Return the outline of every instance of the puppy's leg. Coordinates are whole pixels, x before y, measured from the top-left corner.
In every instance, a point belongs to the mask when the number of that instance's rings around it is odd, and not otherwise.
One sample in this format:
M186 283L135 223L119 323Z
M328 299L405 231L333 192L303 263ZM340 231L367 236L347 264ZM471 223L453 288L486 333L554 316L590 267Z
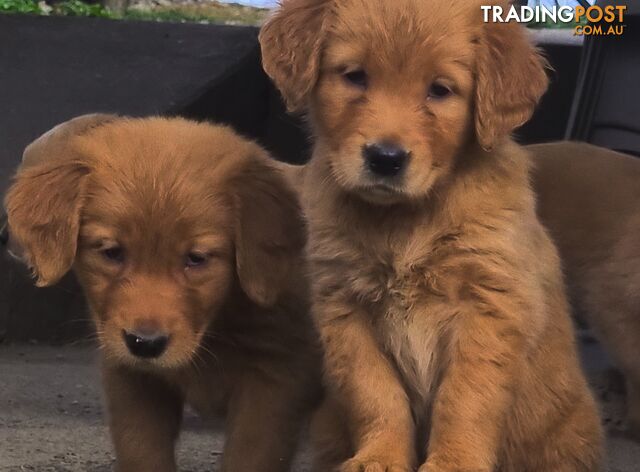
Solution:
M498 451L507 412L512 403L512 389L515 377L523 362L524 338L520 330L509 321L507 315L485 316L478 314L461 312L452 329L448 352L448 362L433 405L432 423L426 464L420 468L418 472L493 472L496 466Z
M174 445L177 438L181 421L183 402L180 395L159 379L141 372L132 372L122 368L104 367L103 372L109 418L109 424L116 455L116 471L121 472L174 472L176 469L174 453Z
M320 331L325 350L325 363L327 380L344 409L356 455L340 467L341 472L355 472L366 471L377 472L406 471L413 470L415 462L414 426L409 401L396 371L381 350L364 315L346 306L337 305L329 306L315 306L319 322Z
M322 404L314 414L312 420L310 429L311 441L313 445L313 465L312 470L316 472L323 472L332 471L352 457L354 453L343 411L333 395L327 391L326 397Z
M600 425L600 418L595 413L596 409L595 400L588 394L573 398L571 402L572 411L567 413L562 419L562 424L547 433L546 444L540 453L536 455L538 465L529 470L543 470L551 472L598 472L603 470L602 462L603 452L603 436ZM576 382L571 382L575 392L586 391L587 386Z
M266 379L259 379L255 377L245 378L238 387L233 390L226 423L226 442L222 462L222 472L289 472L298 441L302 418L305 413L302 400L291 394L292 389L278 385Z
M638 342L638 333L640 333L640 314L634 300L629 298L627 294L610 290L605 299L595 297L591 297L593 307L590 311L589 323L596 331L599 339L606 348L614 363L625 376L627 390L627 420L630 434L640 440L640 346Z

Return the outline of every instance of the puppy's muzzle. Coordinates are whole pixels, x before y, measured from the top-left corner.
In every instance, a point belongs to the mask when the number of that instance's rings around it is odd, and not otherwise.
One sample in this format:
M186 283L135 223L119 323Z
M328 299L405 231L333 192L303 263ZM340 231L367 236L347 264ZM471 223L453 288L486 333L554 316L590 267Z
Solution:
M381 177L395 177L403 171L407 164L410 154L407 150L395 144L382 142L365 145L363 149L363 155L367 168L374 174Z

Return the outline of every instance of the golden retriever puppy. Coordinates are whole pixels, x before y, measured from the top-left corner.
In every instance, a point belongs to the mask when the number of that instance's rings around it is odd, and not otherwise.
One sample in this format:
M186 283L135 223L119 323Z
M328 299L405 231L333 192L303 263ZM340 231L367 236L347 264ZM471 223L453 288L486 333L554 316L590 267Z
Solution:
M31 145L5 200L10 237L33 270L39 286L51 285L73 267L84 289L104 355L103 370L110 427L120 472L157 472L177 470L173 451L185 402L206 415L226 414L226 444L222 461L223 471L242 472L289 471L300 426L319 391L319 356L314 345L317 337L309 314L302 255L306 234L295 195L261 148L224 127L193 123L178 119L128 119L95 114L67 123Z
M534 157L534 181L539 203L538 212L558 246L563 262L572 303L578 315L583 316L611 355L614 362L626 377L628 420L631 432L640 438L640 240L638 236L640 232L640 159L587 144L567 142L530 146L529 149Z
M310 231L308 247L314 313L324 347L328 397L314 424L319 471L369 472L418 470L422 472L485 471L539 472L600 470L603 436L595 403L581 371L556 250L536 216L534 197L529 184L529 156L509 138L510 131L527 120L547 85L544 62L529 43L521 26L514 24L483 24L479 1L409 0L287 0L260 32L264 66L293 111L307 111L316 141L313 157L304 172L303 203Z

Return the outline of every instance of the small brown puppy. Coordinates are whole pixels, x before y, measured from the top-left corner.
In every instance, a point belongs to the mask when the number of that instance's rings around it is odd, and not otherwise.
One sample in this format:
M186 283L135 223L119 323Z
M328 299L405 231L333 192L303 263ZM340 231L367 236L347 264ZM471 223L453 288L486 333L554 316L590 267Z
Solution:
M629 427L634 435L640 436L640 159L582 143L554 143L528 147L534 157L534 183L539 196L538 212L543 222L549 229L560 250L566 274L572 302L577 314L583 316L611 355L614 362L626 377Z
M227 438L221 470L233 472L289 471L301 422L317 396L319 369L313 326L308 311L302 254L306 234L295 196L262 149L225 128L175 119L127 119L104 115L81 117L57 128L30 146L5 200L11 239L34 271L39 287L52 284L73 267L85 291L104 355L103 370L110 425L117 458L117 471L130 472L176 471L174 452L184 402L206 415L227 413Z
M517 24L483 24L479 1L407 0L287 0L260 32L264 65L292 110L307 111L316 139L314 154L304 174L303 200L310 231L308 250L312 277L314 312L324 345L328 398L315 424L319 472L337 468L344 472L418 471L422 472L497 471L524 472L593 471L600 470L602 435L594 399L581 372L556 250L537 218L529 178L529 155L509 139L509 132L528 119L547 85L544 63Z

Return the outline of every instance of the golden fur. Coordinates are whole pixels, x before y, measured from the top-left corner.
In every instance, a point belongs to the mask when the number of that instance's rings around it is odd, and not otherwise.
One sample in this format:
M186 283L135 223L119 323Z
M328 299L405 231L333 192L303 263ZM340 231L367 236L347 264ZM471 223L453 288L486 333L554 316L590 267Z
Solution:
M227 439L222 462L224 472L289 471L301 422L318 394L319 364L308 306L302 251L306 235L295 196L261 147L242 139L227 128L173 119L127 119L104 115L90 115L63 124L30 146L6 198L10 235L33 270L40 286L51 285L73 267L84 289L104 355L103 372L110 426L120 472L159 472L176 470L174 450L184 402L206 415L226 414ZM167 350L156 359L141 359L130 354L122 338L125 331L147 329L159 330L170 335Z
M363 472L404 471L436 472L473 471L546 472L600 470L602 435L595 403L580 368L556 250L536 217L534 197L529 185L529 155L509 139L508 133L528 119L548 83L542 59L528 42L520 25L481 23L480 1L354 0L285 0L260 33L264 66L292 110L307 113L316 141L311 163L299 174L309 229L308 255L312 279L313 310L324 346L327 398L313 426L319 471ZM380 179L365 169L362 151L370 142L390 141L410 151L408 166L399 178Z
M558 246L563 262L572 303L578 315L583 315L626 378L628 421L632 433L640 438L640 240L638 236L640 232L640 159L587 144L566 142L532 146L528 147L534 158L534 184L539 196L538 212Z

